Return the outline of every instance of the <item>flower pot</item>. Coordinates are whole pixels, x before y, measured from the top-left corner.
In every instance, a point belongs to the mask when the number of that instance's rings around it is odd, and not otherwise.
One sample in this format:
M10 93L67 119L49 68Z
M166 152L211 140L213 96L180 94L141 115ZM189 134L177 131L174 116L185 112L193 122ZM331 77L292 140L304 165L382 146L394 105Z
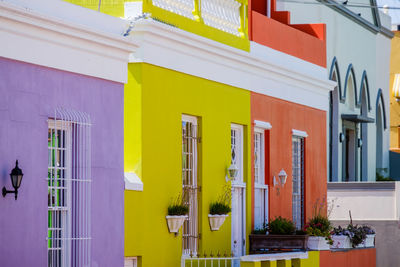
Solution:
M330 248L335 248L333 249L340 248L352 248L351 242L349 237L346 235L332 235L333 245L330 246Z
M307 243L307 248L310 250L329 250L330 248L330 246L328 242L325 238L326 237L316 236L309 236Z
M209 220L209 224L210 224L211 231L215 231L219 230L219 229L224 222L227 216L229 215L225 214L219 215L213 215L209 214L208 216Z
M183 224L185 220L188 216L187 215L177 216L171 216L170 215L166 216L166 217L169 230L170 233L178 233L179 229Z
M365 236L367 237L366 238L363 243L364 245L364 247L374 247L375 245L375 234L369 234Z
M261 253L265 253L265 249L272 250L280 250L295 249L306 250L307 244L307 240L309 236L305 235L277 235L267 234L269 235L263 234L249 234L250 248L250 254Z

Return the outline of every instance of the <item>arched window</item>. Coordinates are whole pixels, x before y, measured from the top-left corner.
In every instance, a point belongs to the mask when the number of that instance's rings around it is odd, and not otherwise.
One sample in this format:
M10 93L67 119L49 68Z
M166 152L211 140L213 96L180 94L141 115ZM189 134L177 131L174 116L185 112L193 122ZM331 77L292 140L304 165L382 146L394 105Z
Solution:
M341 89L340 75L338 65L336 58L334 58L331 67L329 78L331 80L337 82L337 84L334 89L334 90L330 92L330 98L329 121L329 178L328 176L329 181L338 181L338 165L339 157L338 159L339 151L339 136L338 138L339 130L339 102L342 98Z
M352 64L351 63L348 67L345 80L344 92L343 99L350 110L354 110L357 105L357 94L356 90L357 86L356 85L356 81L354 71Z
M368 123L361 123L361 137L362 142L360 148L360 156L361 160L360 173L360 181L368 181L368 153L369 149L368 144ZM368 111L370 110L369 89L367 75L365 70L362 76L360 92L359 98L357 102L360 109L360 113L362 117L368 117Z
M383 90L379 88L376 101L376 167L377 171L380 171L383 167L383 132L386 128L386 115L384 101L382 91Z
M341 152L342 158L341 171L342 177L341 181L358 181L360 174L359 145L359 120L355 114L357 103L357 89L354 70L352 64L350 64L347 69L344 90L344 99L343 114L341 114L342 132L343 136L341 146ZM345 119L342 118L346 115Z

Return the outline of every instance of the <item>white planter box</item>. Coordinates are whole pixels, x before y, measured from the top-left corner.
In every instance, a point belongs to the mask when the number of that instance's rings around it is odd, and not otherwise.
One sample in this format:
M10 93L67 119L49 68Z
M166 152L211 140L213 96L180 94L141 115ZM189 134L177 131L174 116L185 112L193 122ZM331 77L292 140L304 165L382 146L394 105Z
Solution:
M346 235L332 235L333 245L330 246L330 248L352 248L350 238Z
M307 243L307 245L308 249L313 250L329 250L330 248L330 246L325 238L326 237L314 236L309 236Z
M369 234L371 235L367 235L365 240L363 244L364 244L364 247L374 247L375 245L375 234Z
M170 215L166 216L168 226L170 234L171 233L178 233L179 229L183 224L185 220L188 216L184 215L185 216L168 216Z
M226 218L228 215L227 214L221 215L212 215L210 214L208 215L210 227L212 231L216 231L219 230L219 229L224 222Z

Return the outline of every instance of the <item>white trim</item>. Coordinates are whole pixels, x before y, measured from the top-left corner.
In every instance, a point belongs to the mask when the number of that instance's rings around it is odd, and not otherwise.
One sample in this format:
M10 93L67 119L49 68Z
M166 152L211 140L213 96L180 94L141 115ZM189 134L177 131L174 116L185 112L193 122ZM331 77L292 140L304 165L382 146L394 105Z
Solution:
M258 44L253 42L250 43L250 52L243 51L223 44L150 19L141 19L136 21L131 32L132 37L139 44L139 48L130 56L130 62L143 62L229 85L322 110L329 111L329 91L333 90L336 84L329 80L326 68L321 67L303 60Z
M231 186L234 187L246 188L246 183L238 181L232 181Z
M268 185L256 183L254 185L255 190L256 189L268 189Z
M123 20L115 18L74 5L62 1L42 0L0 0L0 39L8 42L0 42L0 57L7 58L43 66L86 75L123 83L127 82L127 64L129 55L136 47L130 39L122 36L127 26Z
M268 122L261 121L257 120L254 120L255 127L261 128L267 130L268 130L272 129L272 125Z
M131 172L125 172L124 174L125 190L139 191L143 191L143 183L141 180L135 173Z
M308 252L287 252L285 253L265 254L259 254L242 256L241 259L242 262L251 262L270 261L284 260L299 259L307 259L308 257Z
M192 123L192 124L197 126L197 117L189 115L182 114L182 121L184 121Z
M308 136L307 132L299 130L293 129L292 130L292 135L295 136L300 137L304 137L304 138L308 137Z

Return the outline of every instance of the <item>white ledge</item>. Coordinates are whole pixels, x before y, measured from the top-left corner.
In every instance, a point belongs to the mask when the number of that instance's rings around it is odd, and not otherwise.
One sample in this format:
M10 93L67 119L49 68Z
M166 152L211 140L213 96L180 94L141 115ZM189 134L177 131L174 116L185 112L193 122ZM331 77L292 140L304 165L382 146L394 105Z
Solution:
M292 130L292 135L300 137L308 137L308 136L307 132L299 130L293 129Z
M255 127L261 128L267 130L272 129L272 125L268 122L261 121L257 120L254 120Z
M186 31L149 19L140 19L134 23L134 27L130 34L140 47L130 56L130 63L147 63L198 77L221 83L284 100L326 111L329 110L329 92L334 89L335 83L329 80L326 68L311 63L250 41L250 52L240 50Z
M125 190L139 191L143 191L143 183L141 180L135 173L125 172L124 176L125 186Z
M61 1L45 0L0 0L0 39L8 42L0 42L0 56L11 59L90 76L123 83L127 82L127 64L130 53L138 47L128 38L122 35L127 28L127 22L110 16Z
M240 258L242 262L251 262L270 261L284 260L299 259L307 259L308 257L308 252L285 252L287 253L283 253L263 254L247 255Z

